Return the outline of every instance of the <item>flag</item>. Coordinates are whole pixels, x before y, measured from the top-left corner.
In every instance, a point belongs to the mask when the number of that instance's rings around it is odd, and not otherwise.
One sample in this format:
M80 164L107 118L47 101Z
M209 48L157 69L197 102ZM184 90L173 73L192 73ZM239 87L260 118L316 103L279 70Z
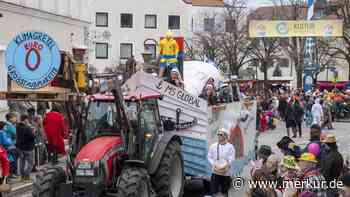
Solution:
M308 0L308 9L307 20L311 20L314 14L314 0Z

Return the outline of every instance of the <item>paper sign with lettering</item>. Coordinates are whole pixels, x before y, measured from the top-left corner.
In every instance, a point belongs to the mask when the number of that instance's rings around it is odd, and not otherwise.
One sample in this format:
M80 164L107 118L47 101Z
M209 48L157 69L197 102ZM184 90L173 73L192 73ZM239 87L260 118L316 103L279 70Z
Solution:
M25 88L32 89L36 89L41 88L47 85L54 79L58 72L60 67L61 61L61 57L59 49L57 45L53 39L48 35L46 33L34 31L30 31L21 33L15 37L13 39L8 46L6 53L6 57L5 64L8 71L9 76L19 85Z
M198 97L196 97L190 94L184 90L180 88L178 88L168 83L162 83L165 81L160 81L156 86L157 88L163 95L175 98L187 104L197 108L201 108L201 102Z

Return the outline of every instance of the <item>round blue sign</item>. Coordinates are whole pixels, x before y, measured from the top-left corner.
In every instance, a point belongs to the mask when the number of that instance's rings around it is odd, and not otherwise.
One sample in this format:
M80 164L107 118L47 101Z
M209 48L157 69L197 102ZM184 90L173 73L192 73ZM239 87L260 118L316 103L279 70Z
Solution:
M59 71L60 66L61 62L61 57L59 49L57 45L53 39L47 34L42 32L31 31L21 33L14 38L7 47L5 64L7 68L9 76L19 85L25 88L32 89L37 89L45 86L49 84L55 77Z

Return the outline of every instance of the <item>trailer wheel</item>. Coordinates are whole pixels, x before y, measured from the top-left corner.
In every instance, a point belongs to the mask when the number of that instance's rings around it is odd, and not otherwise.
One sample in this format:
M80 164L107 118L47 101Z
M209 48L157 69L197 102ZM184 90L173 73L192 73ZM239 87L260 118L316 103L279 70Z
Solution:
M33 188L33 194L32 192L33 197L59 197L59 187L61 183L65 183L66 179L66 175L64 170L60 167L51 167L40 171L36 176L35 183L34 181Z
M122 170L121 174L119 177L117 185L117 197L150 197L150 191L151 193L150 185L151 185L149 181L150 181L147 171L144 169L139 168L135 167L129 167L131 168L126 168Z
M165 151L158 168L152 180L155 187L156 193L161 197L180 197L183 195L184 185L184 164L181 152L180 144L176 141L171 141L168 145Z

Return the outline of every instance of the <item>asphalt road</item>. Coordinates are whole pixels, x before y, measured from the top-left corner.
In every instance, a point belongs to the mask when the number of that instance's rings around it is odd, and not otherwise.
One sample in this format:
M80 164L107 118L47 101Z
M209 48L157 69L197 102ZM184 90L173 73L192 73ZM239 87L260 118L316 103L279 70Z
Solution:
M338 147L345 160L349 158L350 142L350 123L335 123L334 125L335 129L330 131L324 131L327 132L331 132L335 134L337 138L338 142ZM282 122L275 130L265 132L260 135L259 143L260 145L264 144L269 145L272 147L274 153L279 155L281 154L276 145L276 142L280 139L286 134L286 130ZM204 191L201 181L195 180L197 181L188 181L186 184L184 197L203 197L207 195ZM303 148L307 144L309 137L309 129L305 127L303 129L303 138L295 138L296 143ZM232 190L230 193L230 197L243 197L247 187L246 185L244 189L237 191ZM20 197L31 197L31 191L27 191L28 192L16 196ZM245 171L242 175L246 178L248 177L249 165Z

